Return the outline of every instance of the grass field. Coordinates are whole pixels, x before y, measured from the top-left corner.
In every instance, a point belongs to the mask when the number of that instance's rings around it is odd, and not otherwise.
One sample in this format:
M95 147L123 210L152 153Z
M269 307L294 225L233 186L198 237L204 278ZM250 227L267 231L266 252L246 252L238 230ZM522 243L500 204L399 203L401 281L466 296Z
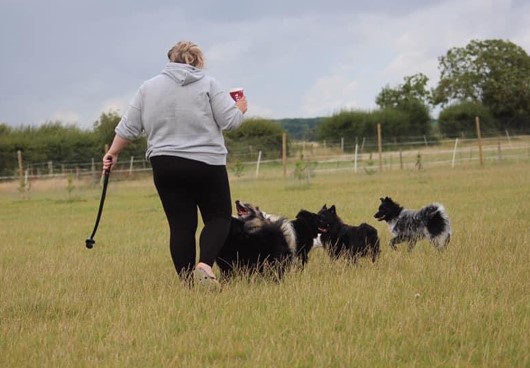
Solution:
M324 204L336 204L339 216L350 225L365 221L378 228L383 244L381 257L374 265L366 260L355 266L330 261L321 247L311 252L308 267L302 272L290 272L281 284L238 279L226 285L218 295L183 287L177 279L169 256L167 224L151 180L111 181L95 247L89 251L84 244L94 225L101 188L78 182L68 191L66 180L32 183L29 199L21 200L16 184L0 184L0 367L469 367L530 367L530 162L461 166L455 169L397 170L369 175L342 171L316 176L303 182L292 179L232 179L232 197L260 205L267 212L293 217L300 208L316 211ZM409 208L417 208L435 200L446 205L453 227L453 236L447 251L438 254L425 240L410 254L404 245L394 252L386 244L390 238L386 226L372 219L381 197L388 195Z

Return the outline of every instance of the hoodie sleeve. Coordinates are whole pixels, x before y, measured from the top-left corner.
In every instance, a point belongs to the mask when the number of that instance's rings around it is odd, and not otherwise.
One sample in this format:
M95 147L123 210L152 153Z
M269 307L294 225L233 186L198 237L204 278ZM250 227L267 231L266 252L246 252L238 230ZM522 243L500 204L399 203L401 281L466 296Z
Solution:
M128 108L115 129L115 133L119 136L128 140L132 141L138 138L143 131L142 114L142 93L140 88L130 103Z
M214 118L219 127L223 130L230 130L238 128L243 123L243 114L237 107L228 93L221 89L220 85L215 79L211 79L210 86L210 102L213 115Z

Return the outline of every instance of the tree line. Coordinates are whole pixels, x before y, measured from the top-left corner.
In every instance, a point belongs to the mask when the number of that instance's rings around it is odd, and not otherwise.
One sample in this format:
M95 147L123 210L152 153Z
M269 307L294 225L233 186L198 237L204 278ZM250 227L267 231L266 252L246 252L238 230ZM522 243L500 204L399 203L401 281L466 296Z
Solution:
M274 120L257 118L247 119L239 129L225 133L225 139L229 152L238 152L237 160L254 159L260 150L264 159L277 159L280 154L283 134L288 133L287 154L290 150L290 140L325 141L334 144L344 139L350 141L377 136L377 124L381 124L384 132L384 140L399 142L415 137L424 137L432 141L439 137L475 136L475 116L480 117L482 134L498 134L508 130L515 134L526 134L530 132L530 56L521 48L508 40L474 40L464 47L451 49L439 59L440 78L437 86L431 89L427 88L429 79L422 73L404 77L403 83L393 87L385 86L375 99L378 108L372 111L354 110L345 110L328 117ZM49 122L37 127L25 126L14 128L0 123L0 176L12 176L17 168L17 150L23 153L25 163L40 163L50 161L66 163L83 163L95 158L99 160L104 152L104 147L112 142L115 128L121 118L115 111L101 114L91 130L83 130L73 125L65 125L60 122ZM141 138L126 148L122 155L139 157L145 154L146 138ZM437 107L441 108L437 123L433 125L432 110ZM229 155L229 160L237 159Z
M474 40L464 47L451 49L439 59L440 78L437 86L431 89L426 88L429 80L423 73L404 77L404 82L395 87L385 86L376 98L377 110L371 111L343 111L324 119L317 129L318 138L336 142L345 137L351 140L358 137L375 136L378 122L382 125L387 140L400 141L403 137L424 136L432 139L435 135L450 138L462 136L472 137L476 135L475 117L480 117L482 133L492 135L503 133L508 130L516 134L526 134L530 132L530 57L522 48L509 41L493 39L494 40ZM436 125L432 124L431 112L436 106L441 109Z

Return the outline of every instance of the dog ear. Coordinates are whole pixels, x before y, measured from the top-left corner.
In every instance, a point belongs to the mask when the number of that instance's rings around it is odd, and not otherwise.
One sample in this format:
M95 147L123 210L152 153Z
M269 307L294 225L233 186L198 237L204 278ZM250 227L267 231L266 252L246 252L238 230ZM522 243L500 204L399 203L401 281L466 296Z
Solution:
M380 201L383 202L384 202L384 198L382 197L380 197Z
M336 213L336 209L335 205L332 205L329 210L330 210L330 212L334 214Z

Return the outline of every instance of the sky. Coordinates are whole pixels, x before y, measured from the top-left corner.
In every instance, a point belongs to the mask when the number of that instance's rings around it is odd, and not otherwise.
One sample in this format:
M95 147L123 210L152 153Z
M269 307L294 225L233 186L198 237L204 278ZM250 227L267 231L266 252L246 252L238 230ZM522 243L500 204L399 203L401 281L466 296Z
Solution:
M56 121L90 130L102 113L115 112L122 114L141 83L159 73L167 63L167 51L179 40L191 40L200 46L206 58L205 72L219 81L223 88L244 87L249 106L247 116L275 119L329 116L345 109L371 110L376 108L375 99L384 87L396 88L408 76L423 72L429 79L429 87L435 87L440 75L439 58L453 47L465 47L471 40L500 39L512 41L530 54L530 0L375 0L367 1L345 0L308 0L292 1L282 0L226 2L215 0L184 1L175 0L0 0L0 122L12 126L33 126Z

